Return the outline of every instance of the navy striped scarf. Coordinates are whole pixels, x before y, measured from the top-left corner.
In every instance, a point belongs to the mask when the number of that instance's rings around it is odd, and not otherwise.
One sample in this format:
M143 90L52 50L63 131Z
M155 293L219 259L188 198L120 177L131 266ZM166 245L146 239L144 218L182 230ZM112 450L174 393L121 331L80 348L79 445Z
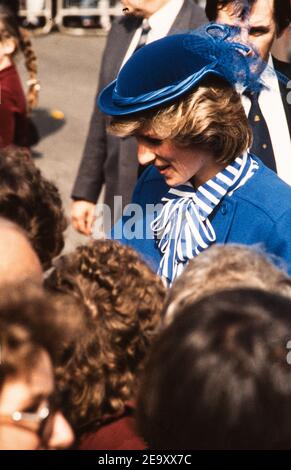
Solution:
M189 183L171 188L162 200L165 204L161 212L151 225L157 244L162 256L158 271L158 273L169 287L176 277L180 275L190 260L206 249L216 241L216 235L209 219L210 215L220 203L226 194L230 195L252 177L258 167L257 163L247 152L241 157L237 157L233 162L211 179L196 189Z

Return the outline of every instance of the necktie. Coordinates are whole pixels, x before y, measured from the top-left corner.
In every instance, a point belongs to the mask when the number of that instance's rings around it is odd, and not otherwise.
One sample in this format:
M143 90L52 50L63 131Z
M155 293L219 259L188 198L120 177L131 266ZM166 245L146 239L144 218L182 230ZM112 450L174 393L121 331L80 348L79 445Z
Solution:
M244 94L250 99L251 103L251 107L248 118L251 127L253 132L253 142L252 146L250 150L253 154L257 155L267 167L276 172L276 165L274 153L268 127L261 110L259 104L258 99L259 93L253 93L245 92Z
M148 19L144 18L142 24L142 29L140 38L138 43L134 51L134 53L146 44L148 35L151 29Z

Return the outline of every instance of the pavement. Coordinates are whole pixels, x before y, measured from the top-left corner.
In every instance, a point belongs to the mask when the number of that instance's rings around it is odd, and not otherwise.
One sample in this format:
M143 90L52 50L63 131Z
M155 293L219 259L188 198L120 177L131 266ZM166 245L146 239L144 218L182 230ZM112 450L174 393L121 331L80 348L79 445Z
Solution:
M35 162L45 176L56 184L60 191L66 213L69 218L70 204L70 194L78 168L84 145L93 108L98 79L101 58L105 44L106 38L101 36L81 37L70 36L55 32L45 36L40 36L33 39L34 48L38 58L41 87L39 107L33 114L33 119L37 126L41 136L39 144L33 148ZM86 237L79 234L69 225L66 236L65 252L71 251L78 245L87 241ZM21 60L20 70L24 83L24 89L27 77Z

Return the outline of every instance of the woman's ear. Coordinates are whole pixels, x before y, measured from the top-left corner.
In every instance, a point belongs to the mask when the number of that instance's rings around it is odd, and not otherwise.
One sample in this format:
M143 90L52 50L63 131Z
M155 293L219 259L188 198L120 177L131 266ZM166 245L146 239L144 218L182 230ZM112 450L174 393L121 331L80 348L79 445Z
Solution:
M16 50L17 45L15 39L11 38L7 39L6 38L4 42L3 40L2 47L3 53L8 56L11 56Z

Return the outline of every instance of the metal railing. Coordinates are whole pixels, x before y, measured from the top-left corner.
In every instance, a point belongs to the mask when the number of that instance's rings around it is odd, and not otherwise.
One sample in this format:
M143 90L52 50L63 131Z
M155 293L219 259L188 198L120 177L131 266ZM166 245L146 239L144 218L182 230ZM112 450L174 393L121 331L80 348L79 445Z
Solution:
M45 34L50 32L53 26L57 26L60 31L64 33L77 35L94 34L106 34L110 28L112 19L117 16L122 14L122 6L119 0L21 0L19 15L22 19L23 25L32 26L35 34L41 33ZM39 24L33 26L32 19L37 19Z
M33 17L37 18L40 24L35 26L34 31L36 33L42 33L46 34L50 32L52 28L54 23L52 17L52 0L42 0L34 3L33 13ZM29 0L20 0L20 6L19 15L24 21L24 25L25 27L25 22L29 23L29 19L31 14L31 8L30 10Z
M77 35L105 33L110 29L111 21L113 17L122 14L122 7L119 0L57 0L57 14L55 20L55 22L61 32Z

